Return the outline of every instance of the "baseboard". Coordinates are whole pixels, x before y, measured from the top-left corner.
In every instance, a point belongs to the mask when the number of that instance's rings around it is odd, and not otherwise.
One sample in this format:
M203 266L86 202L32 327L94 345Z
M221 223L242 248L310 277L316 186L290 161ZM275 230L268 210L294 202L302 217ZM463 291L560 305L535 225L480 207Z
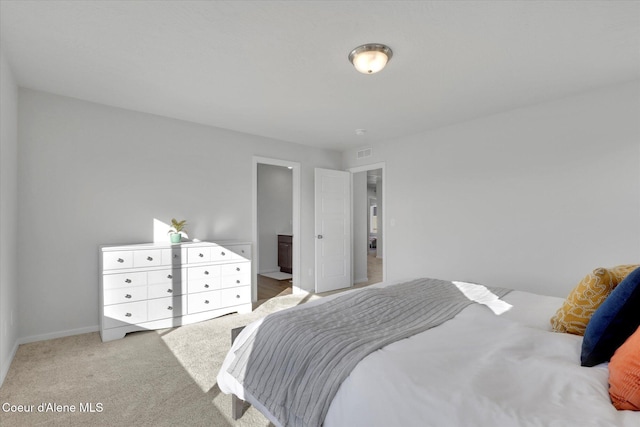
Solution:
M3 366L0 367L0 385L1 387L3 383L10 368L12 362L17 352L18 347L19 343L16 341L10 355L8 359Z
M63 331L59 331L46 334L35 335L24 337L18 339L18 344L25 344L33 342L41 341L59 338L75 335L97 332L99 331L99 325Z
M293 286L292 289L292 294L297 295L308 295L314 293L301 288L297 286Z
M275 268L271 269L267 269L258 271L258 274L261 274L278 272L280 271L279 268Z
M368 282L368 277L364 277L364 278L355 279L354 282L354 284L358 284Z

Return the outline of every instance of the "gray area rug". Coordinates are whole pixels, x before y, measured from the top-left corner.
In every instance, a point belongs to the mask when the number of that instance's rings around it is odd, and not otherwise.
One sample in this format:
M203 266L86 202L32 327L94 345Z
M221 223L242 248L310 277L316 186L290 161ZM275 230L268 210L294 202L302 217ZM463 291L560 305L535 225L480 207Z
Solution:
M270 299L248 315L233 314L203 322L178 328L128 334L124 339L102 343L97 332L21 345L0 390L0 426L270 426L268 420L251 406L239 421L235 422L230 418L231 398L220 391L216 383L216 377L224 357L230 348L231 329L245 325L267 314L321 297L315 295L289 295ZM7 403L17 410L17 405L34 412L13 412Z

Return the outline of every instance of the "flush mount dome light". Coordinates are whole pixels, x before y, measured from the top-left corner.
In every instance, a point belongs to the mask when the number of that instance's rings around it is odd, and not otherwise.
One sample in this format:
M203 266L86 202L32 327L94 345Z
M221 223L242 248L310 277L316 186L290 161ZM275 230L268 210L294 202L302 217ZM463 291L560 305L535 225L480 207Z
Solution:
M388 46L381 44L364 44L352 50L349 55L349 60L359 72L366 74L372 74L381 71L386 65L391 58L393 54L392 50Z

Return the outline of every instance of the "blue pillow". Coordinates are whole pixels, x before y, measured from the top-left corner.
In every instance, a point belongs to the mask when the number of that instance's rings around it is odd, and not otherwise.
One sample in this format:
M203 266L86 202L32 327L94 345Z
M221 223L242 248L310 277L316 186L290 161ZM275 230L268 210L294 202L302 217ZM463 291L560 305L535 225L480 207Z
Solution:
M640 268L637 268L626 277L611 293L594 313L586 327L582 345L581 360L581 366L592 366L609 361L616 349L622 345L625 341L640 325Z

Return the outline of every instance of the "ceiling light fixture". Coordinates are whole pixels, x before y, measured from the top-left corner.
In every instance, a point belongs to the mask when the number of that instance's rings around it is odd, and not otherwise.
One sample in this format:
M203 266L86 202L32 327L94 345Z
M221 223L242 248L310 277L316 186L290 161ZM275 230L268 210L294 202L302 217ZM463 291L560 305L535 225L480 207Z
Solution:
M357 47L351 51L348 57L350 61L358 71L364 74L372 74L381 71L386 65L391 58L393 54L392 50L386 45L373 43L375 44L365 44Z

